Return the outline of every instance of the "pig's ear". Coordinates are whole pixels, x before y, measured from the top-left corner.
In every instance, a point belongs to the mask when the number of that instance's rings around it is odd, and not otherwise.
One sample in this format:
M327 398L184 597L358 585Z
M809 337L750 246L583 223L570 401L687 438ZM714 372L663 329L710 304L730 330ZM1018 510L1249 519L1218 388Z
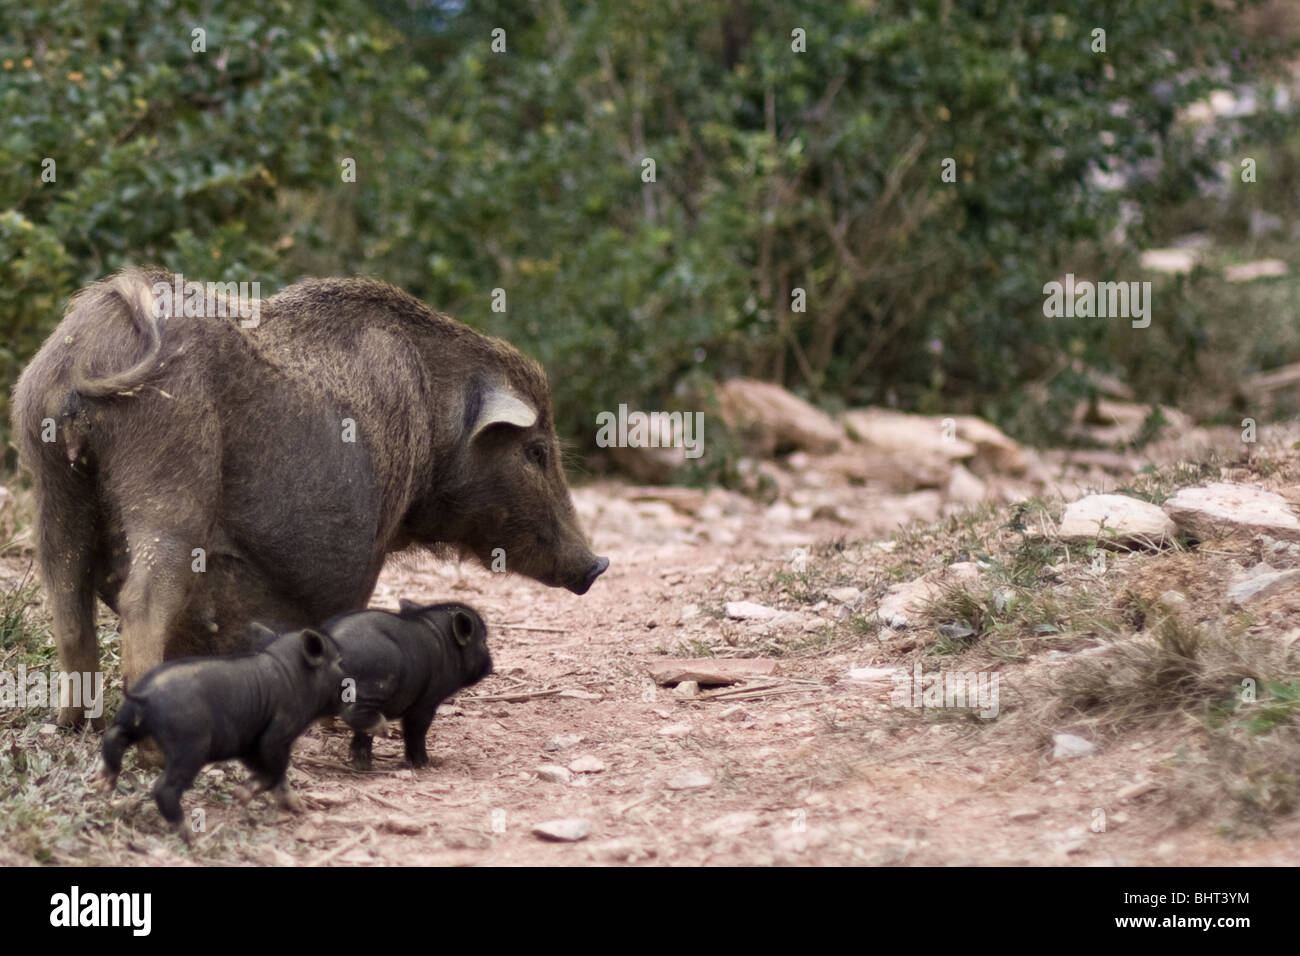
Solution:
M501 387L490 387L483 392L481 404L478 415L470 431L469 440L473 441L482 431L494 425L504 424L522 428L529 428L537 421L538 415L535 408L511 392Z
M249 623L249 630L252 640L251 646L256 649L262 649L266 647L278 637L277 633L273 630L260 622L255 622Z
M399 598L399 613L416 613L422 610L422 606L414 602L404 598Z
M303 656L308 665L313 668L324 666L328 661L333 643L331 638L313 629L304 629L301 634Z
M457 610L452 612L451 618L452 632L458 644L463 647L468 645L475 632L475 623L469 615L462 611Z

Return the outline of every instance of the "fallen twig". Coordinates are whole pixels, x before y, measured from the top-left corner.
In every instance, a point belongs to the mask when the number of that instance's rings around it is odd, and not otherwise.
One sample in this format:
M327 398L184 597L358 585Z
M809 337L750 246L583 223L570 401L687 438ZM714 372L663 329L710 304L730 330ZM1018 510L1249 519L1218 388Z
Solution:
M518 702L552 696L561 692L562 688L555 688L547 690L528 692L515 694L479 696L475 695L468 695L458 698L457 702Z
M367 827L365 831L352 839L344 842L307 864L311 866L322 866L338 856L364 842L373 835L373 828Z
M568 628L562 628L538 626L519 624L504 623L493 625L499 628L550 633L567 633Z

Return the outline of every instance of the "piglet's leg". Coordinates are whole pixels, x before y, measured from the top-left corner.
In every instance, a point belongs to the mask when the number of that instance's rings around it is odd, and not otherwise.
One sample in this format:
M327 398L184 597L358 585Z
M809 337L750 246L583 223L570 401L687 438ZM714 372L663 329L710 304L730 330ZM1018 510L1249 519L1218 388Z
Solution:
M430 708L427 712L409 713L402 718L406 757L413 767L419 768L427 766L429 762L426 746L426 737L434 716L435 708Z
M163 817L186 842L191 842L192 834L185 824L180 800L183 793L191 787L204 762L201 758L191 759L178 755L169 760L164 775L158 780L153 789L155 800Z
M350 747L350 756L351 764L354 769L365 771L372 769L372 736L358 731L353 736Z

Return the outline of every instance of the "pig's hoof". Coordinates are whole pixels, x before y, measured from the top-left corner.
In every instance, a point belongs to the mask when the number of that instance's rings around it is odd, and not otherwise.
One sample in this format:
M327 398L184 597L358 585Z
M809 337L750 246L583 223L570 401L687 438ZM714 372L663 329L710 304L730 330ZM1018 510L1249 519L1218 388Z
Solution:
M418 754L407 754L408 761L413 768L419 769L429 766L430 760L426 752Z
M353 769L360 771L367 771L371 770L373 765L371 756L367 754L352 753L350 763Z
M113 793L116 787L117 781L117 775L106 772L101 770L96 776L93 782L93 787L99 793L105 795L109 795Z
M295 814L300 814L306 811L305 802L296 794L292 792L280 792L277 796L277 802L282 809Z
M253 798L256 794L256 791L250 789L242 786L236 786L234 789L234 796L237 802L243 805L247 805Z
M182 822L175 825L174 832L187 846L193 846L195 839L194 835L190 828Z

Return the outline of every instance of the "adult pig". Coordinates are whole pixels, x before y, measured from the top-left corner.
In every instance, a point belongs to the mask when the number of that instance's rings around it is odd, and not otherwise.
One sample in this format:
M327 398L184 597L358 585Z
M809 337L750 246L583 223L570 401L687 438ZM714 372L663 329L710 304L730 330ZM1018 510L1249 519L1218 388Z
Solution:
M177 281L169 273L131 270L90 286L71 302L65 317L23 373L15 389L13 428L22 461L35 477L38 557L50 603L62 670L96 671L95 592L120 615L122 669L128 687L165 658L245 649L254 619L281 630L310 626L365 605L388 554L415 547L463 553L581 595L609 565L593 553L580 530L563 475L543 369L503 341L481 335L390 285L371 279L306 279L257 304L257 323L236 321L237 306L215 295L204 318L177 314L166 294ZM59 722L76 723L82 713L64 701Z
M355 733L349 750L353 767L364 770L371 769L372 735L380 731L388 719L401 718L406 758L415 768L427 765L426 735L440 703L453 694L480 681L492 671L485 624L479 614L466 605L454 602L422 606L402 599L399 613L372 610L350 613L327 622L322 629L339 645L345 688L339 715Z

